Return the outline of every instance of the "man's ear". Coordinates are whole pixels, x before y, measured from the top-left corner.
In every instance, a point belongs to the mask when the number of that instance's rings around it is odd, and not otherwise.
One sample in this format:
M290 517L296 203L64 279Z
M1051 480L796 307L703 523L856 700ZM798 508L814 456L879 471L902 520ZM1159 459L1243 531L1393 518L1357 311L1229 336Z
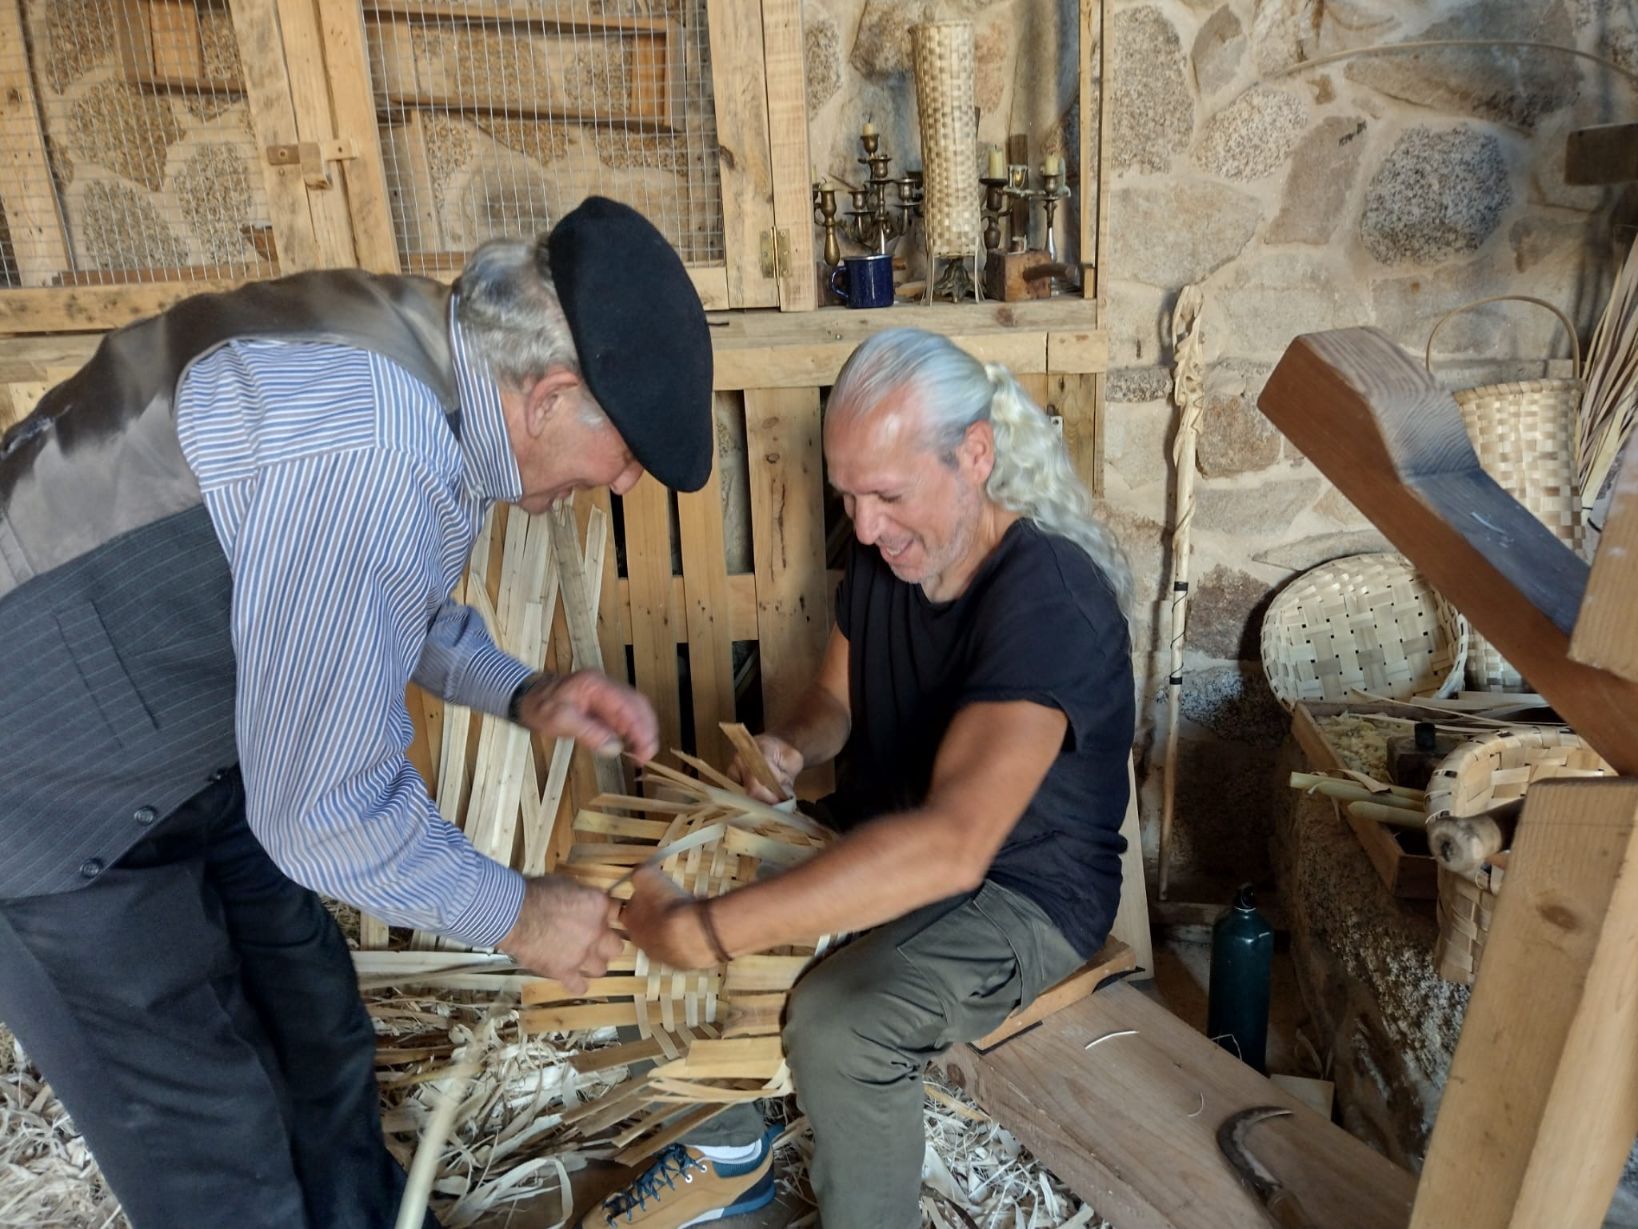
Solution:
M567 398L583 385L583 380L567 367L553 366L530 386L524 397L525 423L530 437L537 437L542 434L548 421L567 403Z
M987 421L979 421L968 425L957 451L962 469L969 473L981 484L986 483L994 467L995 459L995 441L992 424Z

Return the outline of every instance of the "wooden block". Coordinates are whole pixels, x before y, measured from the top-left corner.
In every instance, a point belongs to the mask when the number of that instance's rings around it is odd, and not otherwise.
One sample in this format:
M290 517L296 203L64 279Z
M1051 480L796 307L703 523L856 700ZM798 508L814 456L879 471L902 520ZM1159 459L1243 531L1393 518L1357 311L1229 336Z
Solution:
M1119 984L1080 1000L985 1056L959 1046L945 1060L956 1078L1049 1169L1121 1229L1245 1229L1267 1223L1262 1209L1223 1159L1214 1136L1219 1123L1240 1110L1268 1103L1291 1109L1293 1116L1262 1124L1253 1138L1253 1151L1306 1206L1316 1226L1346 1226L1350 1229L1405 1229L1416 1179L1228 1054L1134 987ZM1473 1223L1459 1217L1443 1222L1444 1229Z
M1007 302L1041 299L1049 299L1051 295L1051 278L1027 279L1024 275L1029 271L1053 263L1044 251L1027 250L1023 252L991 252L987 254L984 269L984 291L987 298Z
M1565 166L1565 182L1572 185L1603 185L1624 183L1638 178L1638 123L1629 122L1601 125L1572 130L1567 136Z
M1411 1224L1414 1229L1595 1229L1606 1214L1638 1126L1638 789L1633 779L1546 781L1529 790L1479 971L1435 1124Z
M1269 1076L1270 1081L1284 1092L1303 1103L1323 1118L1332 1119L1335 1085L1330 1081L1275 1073Z
M1131 948L1117 939L1111 939L1082 967L1043 992L1030 1004L1015 1011L1000 1026L971 1044L981 1052L986 1052L1019 1033L1039 1023L1047 1017L1091 994L1107 979L1132 970L1136 965Z

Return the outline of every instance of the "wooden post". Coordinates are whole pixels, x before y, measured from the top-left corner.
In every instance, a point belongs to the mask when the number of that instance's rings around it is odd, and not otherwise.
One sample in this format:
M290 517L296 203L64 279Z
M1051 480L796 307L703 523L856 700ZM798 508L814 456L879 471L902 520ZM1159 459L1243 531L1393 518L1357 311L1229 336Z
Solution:
M769 100L764 60L761 6L724 0L707 0L707 20L712 66L712 89L719 154L719 178L724 226L727 305L734 308L778 306L780 285L775 277L763 272L759 256L761 238L775 227L773 181L769 145Z
M324 264L308 203L308 194L299 165L272 165L264 152L271 145L298 143L298 129L281 36L277 0L234 0L231 12L244 75L248 109L255 136L281 274L317 268Z
M0 160L0 206L4 209L21 286L44 286L71 266L47 155L30 65L27 58L20 0L0 0L0 105L0 127L7 134Z
M1603 1221L1638 1127L1638 779L1544 782L1530 791L1436 1122L1411 1222L1414 1229L1596 1229Z
M805 61L800 0L762 0L762 21L768 95L768 117L775 225L780 233L779 305L785 311L806 311L817 307L817 287L813 267L813 231L810 189L812 175L808 143L805 85Z

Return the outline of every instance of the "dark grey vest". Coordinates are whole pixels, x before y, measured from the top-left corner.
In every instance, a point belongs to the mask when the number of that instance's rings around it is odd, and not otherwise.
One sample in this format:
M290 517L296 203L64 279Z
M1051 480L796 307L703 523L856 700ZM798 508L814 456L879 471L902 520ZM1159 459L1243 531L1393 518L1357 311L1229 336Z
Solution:
M383 277L347 270L303 274L185 300L161 315L109 334L83 369L46 393L35 410L0 440L0 898L50 893L82 886L106 869L156 822L238 759L234 741L235 662L230 637L231 579L197 483L180 450L174 420L174 393L191 364L231 340L250 337L331 342L376 351L434 389L454 426L458 409L447 331L448 289L431 280Z

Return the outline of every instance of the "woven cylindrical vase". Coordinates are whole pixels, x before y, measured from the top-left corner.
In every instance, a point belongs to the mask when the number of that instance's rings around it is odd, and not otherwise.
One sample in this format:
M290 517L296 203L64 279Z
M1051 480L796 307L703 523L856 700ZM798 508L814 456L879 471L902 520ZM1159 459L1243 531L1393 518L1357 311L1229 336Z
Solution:
M976 254L979 244L980 220L975 103L975 67L973 26L966 22L934 22L913 27L912 37L925 184L924 221L927 250L931 257L962 257Z
M1527 296L1498 296L1463 306L1439 319L1430 334L1425 357L1430 366L1433 342L1440 328L1456 315L1483 304L1498 301L1523 301L1551 310L1570 335L1576 377L1501 383L1454 392L1482 468L1570 548L1580 553L1581 524L1576 478L1575 429L1583 388L1579 344L1572 323L1556 306ZM1515 693L1529 688L1524 678L1476 629L1471 636L1466 679L1473 689Z

